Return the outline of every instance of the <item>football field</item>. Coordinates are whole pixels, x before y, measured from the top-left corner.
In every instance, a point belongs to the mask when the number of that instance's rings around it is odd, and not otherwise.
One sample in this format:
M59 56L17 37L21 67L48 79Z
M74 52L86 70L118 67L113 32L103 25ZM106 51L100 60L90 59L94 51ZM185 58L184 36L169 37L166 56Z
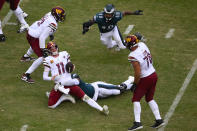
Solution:
M144 15L134 16L135 15L126 16L117 24L124 38L129 33L140 32L146 39L146 43L152 53L153 63L159 77L154 98L158 104L162 117L166 122L166 126L158 131L196 131L197 127L196 123L197 119L197 42L197 0L110 0L23 0L20 4L21 8L29 15L26 21L30 25L35 21L40 19L43 15L51 11L54 6L62 6L66 12L66 19L63 23L59 23L57 33L56 31L54 40L58 45L61 51L66 50L71 56L71 61L76 65L75 73L79 74L82 79L87 82L104 81L115 84L119 84L127 79L129 75L135 75L127 59L130 50L122 50L118 52L113 49L109 50L101 43L99 31L96 23L84 36L82 33L82 23L89 20L97 13L103 10L104 6L109 3L114 4L117 10L124 11L134 11L140 9L144 11ZM0 16L3 26L3 31L7 38L5 42L0 42L0 131L99 131L127 131L128 127L132 126L134 121L133 108L131 101L132 94L129 90L118 96L114 96L96 101L101 105L108 105L110 113L107 117L78 99L76 105L69 102L64 102L55 109L48 109L48 100L44 92L52 90L53 82L43 81L42 77L43 73L43 68L42 64L31 76L35 80L35 84L30 84L26 83L20 79L21 76L33 62L20 62L21 55L24 55L29 47L25 33L20 34L16 32L19 28L15 15L11 11L9 14L9 5L6 3L0 12ZM141 131L150 131L155 130L150 127L154 122L154 117L148 105L143 98L141 101L142 112L141 113L141 121L144 127Z

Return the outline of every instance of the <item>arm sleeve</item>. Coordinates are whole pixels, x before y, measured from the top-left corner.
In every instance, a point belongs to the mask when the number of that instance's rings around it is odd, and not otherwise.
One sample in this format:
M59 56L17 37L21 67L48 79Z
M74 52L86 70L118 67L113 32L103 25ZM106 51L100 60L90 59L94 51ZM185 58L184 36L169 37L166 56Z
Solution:
M53 77L49 77L49 74L50 68L46 66L44 66L43 79L43 80L50 81L51 81L51 78Z
M69 78L71 79L61 79L61 81L60 81L62 85L67 86L79 85L79 80L75 78L76 79Z

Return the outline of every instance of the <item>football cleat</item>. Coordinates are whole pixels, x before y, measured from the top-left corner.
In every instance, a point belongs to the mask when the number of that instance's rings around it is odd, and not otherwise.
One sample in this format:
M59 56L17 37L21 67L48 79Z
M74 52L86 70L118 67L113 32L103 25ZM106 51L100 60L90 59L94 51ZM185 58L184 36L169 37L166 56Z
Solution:
M157 120L156 119L154 125L150 126L153 128L157 129L165 125L164 121L161 119Z
M103 111L102 112L106 115L110 114L109 113L109 110L107 105L104 105L103 107Z
M0 34L0 42L4 42L6 39L5 35L4 34Z
M19 30L18 29L17 33L22 33L28 30L29 29L29 25L27 24L23 25L25 24L21 24L21 26Z
M142 122L134 122L132 127L128 128L128 131L133 131L138 130L143 128L142 124L140 123Z
M30 74L26 73L25 73L21 76L21 80L22 80L28 83L33 84L35 82L30 76Z
M50 93L51 92L46 92L47 99L48 97L49 99Z
M28 17L28 14L25 12L22 13L22 14L25 19Z
M127 89L127 85L123 83L117 86L119 87L121 93L122 93Z
M36 58L30 57L31 56L27 57L22 56L20 60L22 62L27 62L36 60Z

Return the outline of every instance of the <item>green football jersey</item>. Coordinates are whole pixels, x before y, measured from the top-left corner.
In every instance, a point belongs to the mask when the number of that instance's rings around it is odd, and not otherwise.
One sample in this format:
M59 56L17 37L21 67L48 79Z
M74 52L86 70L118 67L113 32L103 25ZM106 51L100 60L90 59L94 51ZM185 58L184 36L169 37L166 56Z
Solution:
M104 16L104 12L97 13L94 17L94 19L93 17L94 21L98 24L99 31L102 33L104 33L112 31L117 24L117 22L121 20L123 16L122 14L123 13L119 11L115 11L114 14L113 18L109 21L106 20Z
M91 84L83 82L81 79L80 82L79 87L83 90L85 94L89 96L91 98L93 98L95 92L94 88Z

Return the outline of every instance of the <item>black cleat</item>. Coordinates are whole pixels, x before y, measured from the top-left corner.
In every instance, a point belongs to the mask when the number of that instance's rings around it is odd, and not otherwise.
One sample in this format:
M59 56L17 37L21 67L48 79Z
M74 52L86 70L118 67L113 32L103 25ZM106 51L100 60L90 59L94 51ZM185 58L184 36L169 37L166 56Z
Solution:
M156 119L154 125L150 126L153 128L157 129L165 125L164 121L162 119L158 119L157 121Z
M140 123L142 122L134 122L132 127L128 128L128 131L133 131L138 130L143 128L142 124Z
M118 86L121 92L121 93L125 91L127 89L127 85L123 83Z
M25 73L21 76L21 80L22 80L28 83L33 84L35 82L30 76L30 74L26 73Z
M22 62L27 62L36 60L36 58L32 57L28 56L30 57L26 57L22 56L20 60Z
M5 35L4 34L0 34L0 42L4 42L6 39Z

